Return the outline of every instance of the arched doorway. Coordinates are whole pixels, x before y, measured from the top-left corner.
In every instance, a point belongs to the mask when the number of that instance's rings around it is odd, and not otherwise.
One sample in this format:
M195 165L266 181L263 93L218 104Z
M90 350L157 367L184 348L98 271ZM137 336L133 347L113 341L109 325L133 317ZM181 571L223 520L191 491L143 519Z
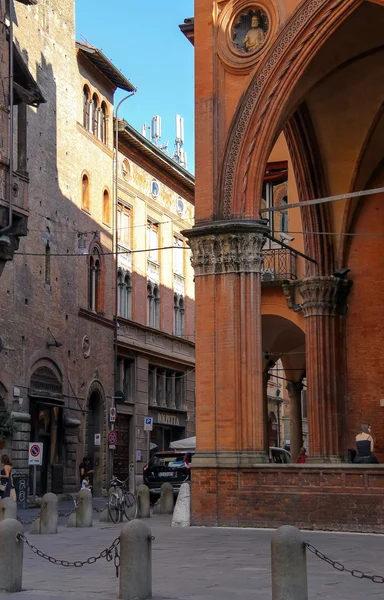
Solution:
M93 487L93 491L95 495L100 495L103 487L104 480L103 476L104 466L104 454L105 439L104 424L104 392L102 386L98 381L94 381L89 388L88 399L87 427L86 436L86 455L90 458L94 472L91 478L91 482Z
M48 360L41 360L33 367L29 391L31 423L31 441L43 443L43 461L41 467L37 467L36 490L38 497L49 491L56 493L63 493L64 461L64 439L63 410L64 404L61 372L53 362Z

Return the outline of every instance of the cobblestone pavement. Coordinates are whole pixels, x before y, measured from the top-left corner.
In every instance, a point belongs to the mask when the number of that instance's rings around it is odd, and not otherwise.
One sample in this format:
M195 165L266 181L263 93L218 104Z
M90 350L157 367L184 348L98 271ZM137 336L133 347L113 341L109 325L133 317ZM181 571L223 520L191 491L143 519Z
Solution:
M153 600L254 600L271 598L270 550L271 531L246 529L214 528L169 528L170 517L157 516L146 521L155 537L153 544ZM102 560L93 565L88 565L81 568L65 568L53 565L33 554L29 549L24 549L24 563L23 592L16 594L0 593L0 600L12 598L27 600L118 600L118 582L113 564ZM319 533L304 533L305 539L316 546L327 555L351 568L359 569L371 574L384 574L384 536ZM94 528L85 529L67 529L61 520L58 535L48 536L29 536L26 528L27 537L39 548L54 557L69 560L83 560L98 553L110 544L119 535L120 525L99 523L95 514ZM359 600L384 597L384 585L356 579L349 575L337 571L308 552L309 599L336 600ZM32 511L28 511L25 516L30 520ZM65 510L61 502L59 510Z

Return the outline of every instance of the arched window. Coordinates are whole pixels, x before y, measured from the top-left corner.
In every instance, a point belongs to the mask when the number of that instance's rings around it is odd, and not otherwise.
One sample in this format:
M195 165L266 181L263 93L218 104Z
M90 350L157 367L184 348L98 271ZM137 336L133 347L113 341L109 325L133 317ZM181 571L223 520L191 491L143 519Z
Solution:
M127 159L124 159L122 162L122 174L125 179L129 178L130 174L130 167L129 163Z
M90 91L87 85L85 85L83 89L83 125L88 131L90 127Z
M99 112L98 107L98 98L96 94L93 94L92 101L92 114L91 133L93 133L96 137L98 134Z
M185 312L184 299L182 295L175 293L174 296L174 328L175 336L184 336L184 318Z
M281 210L280 215L280 232L287 233L289 232L288 215L288 210ZM288 199L285 195L280 202L280 206L285 207L286 207L288 203Z
M110 225L111 223L111 207L110 196L108 190L104 190L103 195L103 221L105 224Z
M123 318L130 319L132 318L132 282L130 273L125 273L125 277L119 269L118 276L118 315ZM151 289L148 296L152 296L152 291Z
M160 293L159 286L148 281L147 290L147 297L148 301L147 304L148 322L148 326L159 329L160 327Z
M99 138L105 145L107 142L107 106L105 102L103 101L101 105L101 109L99 122L100 128L99 126L100 132Z
M101 273L102 275L101 266L101 257L99 249L96 247L94 247L91 254L89 262L89 309L94 312L101 312Z
M90 210L90 192L89 179L87 175L83 173L82 182L82 209L83 209L89 212Z

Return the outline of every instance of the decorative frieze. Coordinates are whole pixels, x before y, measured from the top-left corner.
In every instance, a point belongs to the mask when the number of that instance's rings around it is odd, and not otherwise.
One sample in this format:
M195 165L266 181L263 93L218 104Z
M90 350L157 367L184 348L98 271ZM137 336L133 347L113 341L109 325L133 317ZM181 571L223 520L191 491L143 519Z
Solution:
M304 317L321 316L327 316L332 317L341 316L345 316L347 311L347 299L351 289L353 282L349 280L332 276L323 276L321 277L313 277L302 280L299 285L299 289L303 299L302 305Z
M189 242L192 252L192 264L195 270L195 276L229 273L261 273L262 269L262 249L266 240L264 233L252 231L236 231L234 232L229 232L206 235L199 237L191 237Z

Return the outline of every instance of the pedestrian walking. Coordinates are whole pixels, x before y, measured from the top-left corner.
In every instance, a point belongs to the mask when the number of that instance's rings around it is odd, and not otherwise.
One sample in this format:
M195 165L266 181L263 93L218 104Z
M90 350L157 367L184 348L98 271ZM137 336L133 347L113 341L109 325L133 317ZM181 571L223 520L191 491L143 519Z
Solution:
M7 454L3 454L1 458L0 486L0 492L1 498L5 498L10 497L11 493L12 485L12 464L10 459Z

